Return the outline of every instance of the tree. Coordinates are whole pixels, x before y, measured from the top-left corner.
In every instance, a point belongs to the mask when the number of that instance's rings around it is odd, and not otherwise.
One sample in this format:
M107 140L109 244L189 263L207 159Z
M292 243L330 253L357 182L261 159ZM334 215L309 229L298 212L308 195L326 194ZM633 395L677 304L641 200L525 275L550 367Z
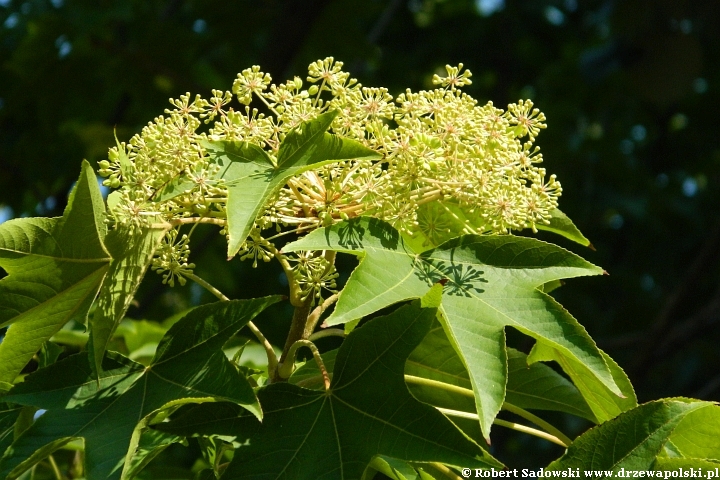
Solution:
M46 459L57 478L63 475L53 454L61 448L83 452L60 463L77 478L133 478L169 445L197 436L204 459L196 475L232 478L454 478L505 466L487 451L496 424L567 448L546 471L596 470L601 478L618 472L712 467L720 461L720 445L716 441L720 411L714 403L684 398L665 399L639 405L627 375L550 294L564 279L606 273L562 247L513 232L545 230L587 247L591 244L558 207L562 189L555 175L548 176L535 143L546 117L526 99L500 110L491 103L482 105L460 90L473 82L461 64L433 77L434 90L407 91L394 99L385 88L361 86L331 57L310 64L307 78L276 83L256 65L239 73L230 92L214 90L211 99L186 95L170 100L173 107L126 142L119 142L99 164L105 185L114 189L104 203L90 165L85 163L62 218L19 218L0 225L0 264L9 275L0 282L1 324L10 326L0 347L3 398L0 475L16 479ZM257 264L277 259L284 273L293 314L280 355L253 319L281 297L231 300L197 273L189 260L191 239L198 225L217 226L228 242L227 255ZM193 281L219 299L157 326L124 318L147 269L160 273L167 286ZM598 425L573 439L528 409L566 412ZM338 288L337 254L348 253L362 258L342 288ZM234 335L246 325L267 360L243 360L246 346ZM506 347L506 326L536 340L529 354ZM57 361L63 343L72 347L87 316L90 335L84 350ZM315 343L326 337L343 337L341 347L321 352ZM539 428L497 418L504 409ZM39 369L25 377L21 371L34 357ZM541 362L556 361L567 378ZM313 355L304 363L298 353L304 346ZM118 339L127 356L109 348Z

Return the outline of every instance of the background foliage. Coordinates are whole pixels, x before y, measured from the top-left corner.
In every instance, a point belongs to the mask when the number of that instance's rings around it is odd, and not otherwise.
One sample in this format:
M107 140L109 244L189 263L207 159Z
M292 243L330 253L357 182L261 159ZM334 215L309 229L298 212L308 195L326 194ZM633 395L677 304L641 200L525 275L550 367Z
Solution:
M720 102L720 4L712 0L557 0L307 0L236 2L177 0L0 0L0 220L23 215L60 216L83 157L96 164L114 142L113 131L124 141L167 107L167 98L187 92L208 94L211 88L229 89L236 72L257 63L279 80L303 73L308 62L333 54L364 84L388 86L392 93L429 87L432 74L444 65L462 62L475 73L468 94L501 105L530 97L547 116L549 127L539 138L549 170L557 174L565 189L560 205L593 243L596 253L552 238L610 272L610 277L577 278L553 294L627 372L641 402L675 394L720 401L720 377L717 373L720 310L719 263L720 233L720 141L717 132L717 106ZM225 262L223 239L213 234L192 253L200 277L210 272L216 286L233 298L256 297L285 290L277 269L262 268L263 282L254 278L247 263ZM159 320L210 298L194 287L167 289L151 274L129 315L137 319ZM500 431L492 447L506 452L507 463L534 465L559 454L559 448L535 439ZM193 462L192 446L170 448L156 462ZM510 345L527 352L530 347L518 336L509 338ZM275 341L280 344L287 325L278 325ZM524 450L523 456L513 462L507 455Z

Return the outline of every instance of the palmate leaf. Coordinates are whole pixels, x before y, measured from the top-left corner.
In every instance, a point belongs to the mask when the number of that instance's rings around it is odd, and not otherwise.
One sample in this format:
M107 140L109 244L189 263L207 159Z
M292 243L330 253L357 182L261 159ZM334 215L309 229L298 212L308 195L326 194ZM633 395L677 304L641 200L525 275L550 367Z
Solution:
M577 387L592 411L593 416L588 418L596 423L602 423L615 417L621 413L637 407L637 400L633 387L627 376L617 363L604 352L600 351L608 366L615 382L623 394L623 397L616 395L594 375L587 366L552 347L548 346L539 340L528 355L528 361L533 364L539 361L556 361Z
M609 473L593 478L613 478L613 473L623 468L627 470L650 470L668 439L681 421L693 412L711 407L712 403L679 398L661 400L648 403L623 413L614 419L607 422L588 431L576 439L563 456L548 467L549 471L570 469L605 471Z
M577 388L572 383L549 367L540 363L528 365L526 354L508 347L508 380L506 390L506 402L525 409L548 410L561 411L591 420L595 420L593 414ZM405 369L405 374L433 380L467 389L472 388L467 370L445 334L441 324L435 323L428 334L408 358ZM453 392L425 385L410 383L409 388L418 399L436 406L451 409L471 412L475 410L475 403L473 399Z
M590 241L585 237L568 216L559 209L556 208L550 211L550 222L548 225L539 223L535 226L540 230L549 231L560 235L581 245L591 247Z
M360 264L351 275L337 302L334 312L326 321L329 326L349 322L398 302L422 296L432 282L445 281L441 311L444 329L453 346L460 354L469 374L483 435L488 439L492 422L500 409L504 399L507 373L504 327L509 326L546 343L586 366L598 380L616 394L621 394L601 354L583 327L553 299L539 289L543 284L563 278L601 274L603 270L559 247L529 238L509 236L480 236L470 235L451 240L434 249L417 254L405 244L398 231L386 223L376 219L362 217L311 232L305 237L284 247L282 251L315 250L333 250L362 256Z
M418 300L385 317L374 319L351 333L340 348L335 362L333 379L328 391L309 390L287 383L272 384L259 390L258 395L265 415L261 424L255 419L228 405L208 405L192 408L175 421L158 426L169 432L181 435L196 434L221 434L239 436L237 440L247 445L236 450L234 458L225 474L226 478L239 479L348 480L361 478L366 467L374 456L382 455L410 462L437 462L473 468L503 467L465 436L439 411L414 399L405 386L403 371L405 360L426 334L437 312L436 308L422 308Z
M0 265L9 275L0 281L0 327L10 325L0 348L0 386L11 384L21 370L46 341L71 319L84 323L89 308L108 269L111 259L103 244L105 225L103 221L104 205L94 172L87 162L83 162L81 174L62 217L54 218L22 218L8 221L0 225Z
M377 456L372 461L364 473L362 480L373 480L378 472L393 480L434 480L436 478L421 469L417 469L409 465L405 462L389 457Z
M677 451L685 457L711 459L720 463L720 406L711 406L694 411L686 416L672 433L670 440Z
M217 178L223 179L228 190L227 217L229 238L228 257L234 256L249 233L261 209L272 195L287 182L289 178L302 172L334 161L356 159L380 159L380 154L355 141L327 133L327 131L338 112L331 111L320 115L316 118L302 123L288 133L279 148L276 166L266 152L258 146L246 142L232 141L207 141L203 143L212 163L220 167Z
M109 270L100 290L96 309L90 320L91 325L89 347L90 365L96 378L98 378L104 353L119 323L125 315L144 276L156 250L170 226L162 224L161 225L133 230L120 226L110 232L106 238L106 244L113 257Z
M715 461L702 458L657 458L653 466L655 471L674 471L679 472L679 468L688 469L693 468L695 469L704 468L705 472L700 478L705 478L704 476L708 470L715 472L720 466L720 462Z
M426 217L441 216L443 221L443 230L433 230L432 233L424 231L422 227L411 236L405 236L406 243L418 253L422 252L453 238L468 232L474 232L485 233L487 226L484 219L477 211L474 215L470 215L452 202L439 200L434 202L424 204L419 206L418 213L419 218ZM537 229L551 232L562 236L581 245L593 248L590 242L575 225L569 217L559 209L555 208L549 212L550 214L549 224L538 223L535 225Z
M134 478L155 458L170 445L174 443L178 443L183 440L179 437L150 429L142 431L137 447L125 468L125 477L130 479Z
M249 383L225 357L222 347L228 339L265 308L280 300L279 296L258 299L215 303L196 308L175 324L161 341L154 359L147 368L111 351L105 359L103 372L99 380L95 380L86 354L75 355L30 375L20 384L14 387L5 398L8 402L39 407L48 410L7 449L0 462L0 478L15 478L32 465L73 438L83 438L85 442L86 476L88 480L120 478L127 457L130 470L135 446L139 445L140 433L136 427L151 414L166 405L208 401L223 401L236 403L259 418L261 412L256 397Z

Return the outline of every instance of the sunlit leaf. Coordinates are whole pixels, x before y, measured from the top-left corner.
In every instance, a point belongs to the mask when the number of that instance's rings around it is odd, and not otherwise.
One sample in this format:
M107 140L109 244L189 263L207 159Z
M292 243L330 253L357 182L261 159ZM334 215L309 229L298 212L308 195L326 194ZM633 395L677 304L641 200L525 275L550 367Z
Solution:
M538 341L527 358L530 363L539 361L556 361L570 378L580 392L592 411L594 417L586 417L598 424L614 418L621 413L637 407L637 400L632 384L624 372L615 361L604 352L600 352L609 368L615 382L624 396L618 396L599 380L588 367L557 349L547 346L543 341Z
M553 232L584 246L591 246L590 241L584 236L567 215L557 208L550 212L550 223L546 225L541 223L536 224L538 229Z
M104 205L93 170L87 162L83 162L82 172L61 218L22 218L11 220L0 225L0 265L9 275L0 281L0 327L10 325L0 348L0 383L12 383L17 375L47 340L60 330L64 324L74 319L83 324L89 309L108 270L111 259L102 242L106 232L103 216Z
M443 293L441 313L445 332L454 348L459 352L469 374L483 435L488 439L492 422L500 409L505 397L507 362L504 328L509 326L546 343L586 366L599 381L617 394L621 394L602 355L583 327L551 297L538 289L544 284L562 278L601 274L602 270L570 252L554 245L530 238L510 236L480 236L470 235L451 240L434 249L417 254L405 243L396 229L378 219L358 218L315 231L303 238L284 247L284 251L313 250L333 250L362 256L360 264L354 271L340 295L334 311L324 323L331 325L345 323L370 314L395 303L422 296L431 285L440 281L447 282Z
M280 147L276 166L265 151L257 146L246 142L232 141L205 141L203 145L211 158L211 162L220 167L218 177L223 179L228 189L227 217L229 237L228 257L234 256L249 233L256 218L270 196L285 184L289 178L309 169L318 167L334 161L354 159L378 159L380 155L356 141L326 133L338 111L330 111L300 125L287 134Z
M572 383L549 367L540 363L528 365L526 354L507 347L508 361L508 380L506 390L506 402L525 409L548 410L561 411L592 420L594 416L578 390ZM466 389L471 389L471 383L466 369L460 358L447 338L441 325L436 322L421 343L412 353L406 363L406 374L437 381ZM417 398L427 403L445 408L471 412L475 411L474 399L467 396L439 388L412 383L408 383L409 388Z
M675 449L684 456L716 460L720 463L720 407L716 406L709 407L696 410L686 416L674 431L670 439Z
M109 270L100 290L96 309L90 320L90 339L88 347L91 365L97 377L103 356L117 326L124 316L128 309L153 257L155 251L170 225L160 225L156 227L151 227L134 230L119 226L107 235L106 244L113 257Z
M393 480L435 480L435 478L421 469L417 469L413 467L405 462L389 457L381 456L377 456L372 461L364 473L362 480L373 480L376 474L380 473Z
M680 422L692 412L707 407L710 403L685 399L665 399L644 404L598 426L586 432L574 441L563 456L548 467L549 471L569 469L593 470L607 473L592 478L613 478L613 473L621 469L630 470L650 470L663 446Z

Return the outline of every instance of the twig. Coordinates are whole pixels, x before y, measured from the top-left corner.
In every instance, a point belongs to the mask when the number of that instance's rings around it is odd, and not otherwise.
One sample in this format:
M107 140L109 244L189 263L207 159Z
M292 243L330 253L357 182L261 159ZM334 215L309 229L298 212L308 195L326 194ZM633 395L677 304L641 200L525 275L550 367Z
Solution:
M269 252L273 254L280 264L287 278L290 291L290 303L297 308L303 305L303 302L301 298L301 290L298 282L296 281L293 269L289 262L287 257L274 247L273 243L268 243L264 246Z

